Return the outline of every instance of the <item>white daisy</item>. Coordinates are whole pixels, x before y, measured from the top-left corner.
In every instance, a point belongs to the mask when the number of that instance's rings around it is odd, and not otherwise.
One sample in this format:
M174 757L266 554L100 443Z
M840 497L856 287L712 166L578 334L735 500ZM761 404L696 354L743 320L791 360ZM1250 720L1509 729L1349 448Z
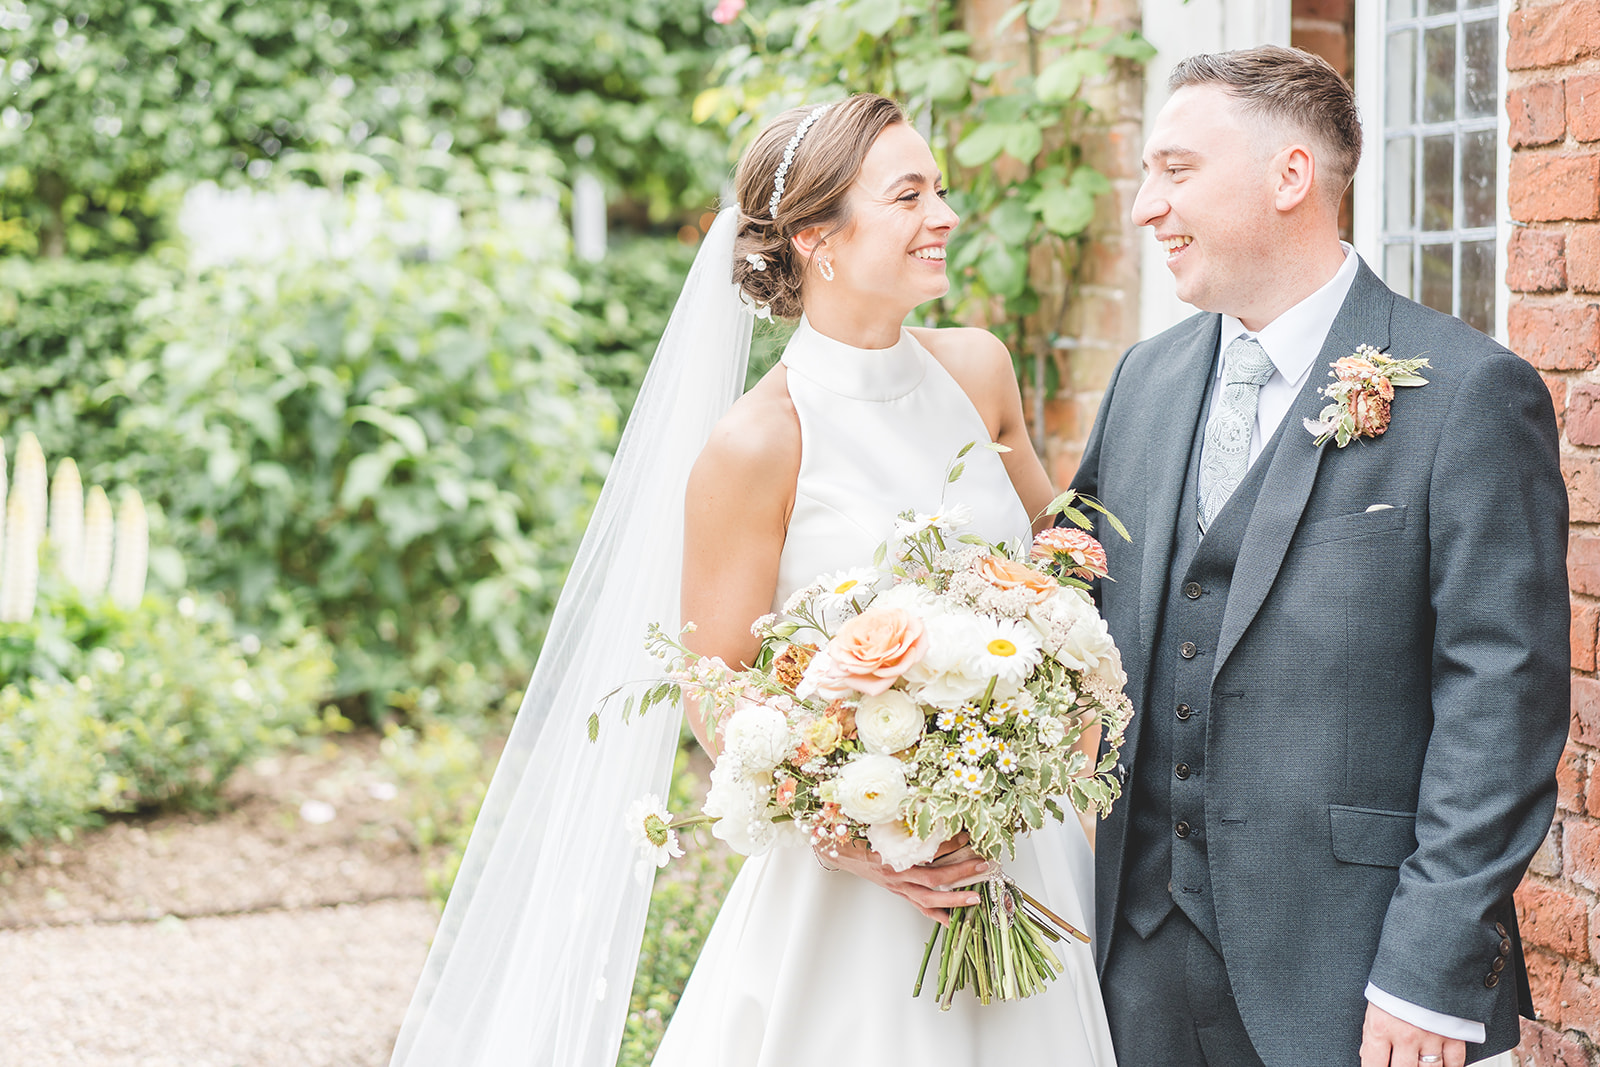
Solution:
M1024 620L977 618L971 635L975 646L969 650L965 672L970 676L997 677L1013 691L1022 684L1043 658L1043 643L1038 630Z
M657 794L647 794L631 804L627 812L625 821L629 836L641 855L637 871L641 881L647 880L650 863L658 868L666 866L671 859L685 854L679 843L676 830L671 828L672 816Z

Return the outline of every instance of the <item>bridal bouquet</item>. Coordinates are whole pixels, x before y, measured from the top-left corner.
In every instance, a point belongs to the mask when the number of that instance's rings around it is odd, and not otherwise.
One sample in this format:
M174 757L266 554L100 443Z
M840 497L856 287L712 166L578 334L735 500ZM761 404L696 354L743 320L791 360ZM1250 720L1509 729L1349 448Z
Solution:
M802 832L815 849L836 855L839 843L863 841L898 871L932 860L942 843L963 831L994 872L977 887L980 904L952 910L949 926L935 925L913 992L917 996L938 949L936 997L947 1008L958 990L971 986L982 1002L1030 997L1063 969L1052 945L1067 934L1088 941L1002 872L999 860L1013 852L1016 836L1066 816L1065 807L1103 811L1121 792L1113 770L1131 711L1118 651L1087 594L1088 580L1105 574L1105 549L1083 529L1048 528L1029 544L995 545L960 531L970 516L955 506L937 515L904 513L873 565L818 577L752 627L762 646L754 668L735 671L716 658L698 658L658 627L651 627L646 647L669 665L667 678L642 694L641 706L692 696L721 747L701 815L674 819L651 797L635 807L633 834L658 866L678 852L676 830L704 821L738 853L760 855L784 833ZM1094 725L1101 726L1111 750L1095 764L1073 744ZM1068 492L1050 506L1084 528L1090 521L1073 503L1099 507Z

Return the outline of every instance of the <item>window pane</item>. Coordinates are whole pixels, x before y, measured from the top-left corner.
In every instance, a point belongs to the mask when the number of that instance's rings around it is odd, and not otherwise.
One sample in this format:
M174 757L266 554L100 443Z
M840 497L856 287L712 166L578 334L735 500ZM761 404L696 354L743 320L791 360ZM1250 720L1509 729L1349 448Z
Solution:
M1416 14L1415 0L1390 0L1388 7L1388 16L1390 20L1414 18Z
M1427 0L1426 13L1430 15L1452 12L1456 10L1456 0Z
M1388 55L1385 91L1387 95L1386 122L1391 127L1410 125L1413 121L1416 86L1416 31L1410 29L1390 34L1388 38Z
M1484 333L1492 335L1494 328L1495 300L1495 243L1491 241L1462 243L1461 251L1460 317L1469 325Z
M1387 142L1384 177L1385 192L1385 228L1390 231L1409 231L1416 227L1413 211L1414 199L1414 139L1400 138Z
M1497 6L1498 0L1463 0L1462 7L1467 10L1484 8Z
M1421 264L1422 272L1419 302L1427 306L1448 314L1452 313L1452 244L1447 243L1436 245L1424 245L1421 251Z
M1415 296L1412 279L1412 257L1413 245L1407 244L1386 245L1384 256L1384 281L1392 290L1414 300Z
M1495 114L1498 94L1498 81L1497 22L1493 18L1465 24L1464 30L1466 59L1463 99L1464 117L1487 117Z
M1425 32L1425 76L1423 100L1423 120L1429 122L1452 121L1455 117L1456 75L1456 41L1457 27L1453 24L1430 29Z
M1449 135L1424 138L1423 145L1422 202L1422 229L1432 231L1448 230L1454 228L1454 138Z
M1496 216L1496 150L1498 142L1497 132L1492 129L1463 134L1461 163L1462 177L1462 228L1486 227L1494 225Z

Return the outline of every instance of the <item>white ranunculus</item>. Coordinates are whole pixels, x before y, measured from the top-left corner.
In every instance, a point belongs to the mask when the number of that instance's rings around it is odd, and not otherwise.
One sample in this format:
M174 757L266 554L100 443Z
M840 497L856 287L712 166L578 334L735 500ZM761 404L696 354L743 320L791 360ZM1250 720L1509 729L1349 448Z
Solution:
M943 708L955 708L981 697L987 688L989 677L971 673L971 654L980 644L981 630L977 616L964 612L951 612L926 619L926 630L929 640L923 659L909 669L904 676L913 696L922 702Z
M845 765L835 779L838 802L843 813L850 818L869 826L899 818L901 804L908 795L904 766L892 756L869 754L858 757Z
M724 749L736 757L744 767L752 771L770 771L795 751L797 742L784 714L766 705L752 702L741 702L741 705L727 721L724 732Z
M890 689L881 694L862 697L858 706L855 720L858 736L869 752L892 755L914 745L924 734L925 716L920 706L902 690Z
M868 839L871 846L880 856L883 862L898 872L934 860L938 848L946 836L946 828L941 824L936 823L928 839L923 840L910 831L904 820L897 818L887 822L875 824L868 827Z
M1066 729L1062 721L1054 716L1049 716L1041 719L1038 730L1040 742L1047 747L1053 748L1061 744L1065 737Z

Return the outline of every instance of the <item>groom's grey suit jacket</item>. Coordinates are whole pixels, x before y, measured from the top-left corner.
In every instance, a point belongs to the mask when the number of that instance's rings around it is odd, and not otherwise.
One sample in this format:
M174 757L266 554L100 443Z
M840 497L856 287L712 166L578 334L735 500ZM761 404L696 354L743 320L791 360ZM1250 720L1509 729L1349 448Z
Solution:
M1569 682L1566 501L1550 395L1530 365L1465 324L1392 294L1363 263L1307 383L1279 429L1239 551L1216 642L1204 742L1204 834L1220 945L1240 1012L1255 1045L1270 1067L1356 1063L1368 981L1405 1001L1487 1025L1488 1040L1468 1060L1515 1046L1528 995L1511 896L1554 815L1556 766L1568 728ZM1179 504L1219 344L1221 316L1202 313L1127 351L1113 374L1073 487L1102 501L1131 531L1131 544L1102 528L1111 576L1096 592L1129 674L1127 691L1142 716L1173 715L1173 708L1150 706L1151 659L1169 584L1183 579L1170 570ZM1327 366L1365 344L1402 358L1427 357L1429 385L1399 390L1385 436L1317 448L1302 422L1322 409ZM1103 970L1125 889L1130 800L1124 796L1101 826L1097 846L1097 955ZM1126 782L1139 758L1137 719L1121 757Z

